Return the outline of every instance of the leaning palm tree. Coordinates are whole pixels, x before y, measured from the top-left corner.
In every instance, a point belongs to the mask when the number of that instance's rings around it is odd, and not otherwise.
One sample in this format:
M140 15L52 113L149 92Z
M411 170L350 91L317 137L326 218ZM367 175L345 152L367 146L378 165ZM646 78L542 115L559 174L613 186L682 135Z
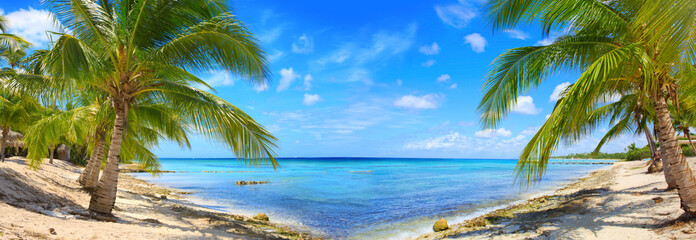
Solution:
M121 162L137 162L141 164L145 170L154 174L159 172L159 167L158 158L147 149L156 146L162 140L168 140L177 142L180 146L190 148L189 136L191 132L185 120L180 117L186 114L180 110L164 104L147 101L139 101L136 108L130 108L127 132L124 136L124 142L122 148ZM93 152L88 163L78 181L87 191L92 191L97 186L100 166L102 165L102 158L105 147L104 141L110 132L102 126L113 124L115 117L109 106L108 101L103 104L95 114L95 122L91 125L95 127L94 135Z
M496 127L515 103L518 95L543 83L550 74L562 69L583 71L575 83L566 92L566 97L558 101L550 117L524 149L518 162L517 173L525 177L528 184L539 181L545 172L549 157L561 141L571 144L592 132L585 121L593 109L607 103L607 97L623 89L617 86L626 84L634 88L633 92L639 92L646 95L654 108L660 145L664 152L666 178L675 179L682 204L682 209L690 214L696 214L696 180L688 165L678 144L668 108L668 102L675 100L681 65L692 65L696 59L696 43L692 36L696 29L696 2L689 0L657 1L623 0L600 1L596 0L493 0L488 2L489 15L496 29L510 29L523 22L541 21L545 35L555 30L565 33L548 46L536 46L511 49L499 56L493 63L493 69L485 87L485 94L479 106L483 124L488 127Z
M598 153L604 145L606 143L623 135L632 133L637 134L643 133L645 137L651 152L651 160L646 164L648 167L648 173L658 172L662 171L662 163L661 154L658 150L651 130L649 124L654 117L654 110L649 104L644 104L646 96L635 93L622 95L618 101L604 105L593 111L592 115L596 115L611 114L609 122L613 125L604 135L597 145L593 153ZM674 179L668 178L668 189L677 188Z
M192 86L199 85L210 87L192 73L218 69L229 71L255 84L267 84L269 73L265 55L255 38L240 21L230 14L230 9L224 0L147 1L117 0L92 1L88 0L48 0L46 6L70 33L61 34L47 55L44 66L54 77L62 79L73 79L86 88L95 89L109 97L115 116L111 132L107 161L97 187L90 201L89 209L94 212L107 214L111 213L117 193L119 155L123 154L121 149L131 111L142 98L180 109L184 114L181 119L192 126L194 130L206 137L223 142L245 163L276 165L273 149L276 140L269 132L238 108L210 93Z

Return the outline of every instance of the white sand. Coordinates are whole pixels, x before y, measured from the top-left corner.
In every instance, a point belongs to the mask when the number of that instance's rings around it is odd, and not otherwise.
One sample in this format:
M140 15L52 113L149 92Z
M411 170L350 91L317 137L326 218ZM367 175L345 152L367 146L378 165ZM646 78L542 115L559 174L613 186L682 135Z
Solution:
M423 234L419 239L437 239L447 236L456 239L652 239L696 239L695 223L691 222L675 224L668 224L670 220L677 219L683 212L680 208L680 202L676 191L663 191L667 187L663 174L646 174L645 162L620 162L614 164L610 170L602 170L583 180L556 192L554 197L535 202L538 206L531 209L520 208L513 219L497 225L487 226L483 228L468 228L461 226L452 226L452 230L440 233Z
M256 223L245 217L228 215L201 208L181 200L176 200L177 194L171 193L166 189L126 176L119 178L119 190L114 215L118 218L118 222L106 222L87 219L80 215L85 215L89 202L89 194L83 191L76 182L80 169L57 159L54 164L44 164L37 172L27 168L22 158L13 157L0 165L0 239L285 239L286 235L294 235L297 240L297 234L292 233L281 236L270 232L284 231L269 225ZM159 195L166 195L168 200L159 199ZM55 229L55 235L51 233L50 229ZM155 219L160 223L151 223Z

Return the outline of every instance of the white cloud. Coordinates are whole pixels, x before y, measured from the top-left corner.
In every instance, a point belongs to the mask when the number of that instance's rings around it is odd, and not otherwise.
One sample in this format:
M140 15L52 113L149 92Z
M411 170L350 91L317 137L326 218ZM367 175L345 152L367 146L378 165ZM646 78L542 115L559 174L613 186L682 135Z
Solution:
M474 126L475 124L475 122L471 121L460 121L458 124L459 126L466 127Z
M452 89L456 89L458 86L458 84L456 83L453 84L449 86L451 87L448 88Z
M54 24L54 19L49 11L43 10L37 10L30 7L27 9L20 9L16 11L7 13L5 16L8 21L8 33L15 34L25 39L37 47L41 47L39 45L49 42L47 31L51 31L60 32L60 27Z
M451 80L451 79L450 75L446 74L444 74L442 75L437 78L437 82L446 82L450 80Z
M378 58L381 54L393 55L401 53L405 51L411 47L417 28L417 24L410 24L407 28L405 32L388 32L384 31L376 33L373 37L372 47L359 51L357 58L358 62L364 62Z
M536 45L542 46L546 46L552 44L555 40L555 38L550 37L546 37L548 38L545 38L541 40L537 41Z
M404 147L405 149L416 150L425 150L444 149L451 148L461 144L461 143L466 142L467 136L461 135L457 132L453 132L446 135L412 143L405 144Z
M292 51L295 53L305 54L312 53L314 49L314 45L313 38L309 37L305 34L304 34L298 38L292 45Z
M520 135L524 135L528 136L535 135L538 131L541 128L538 126L534 126L536 127L529 127L524 130L520 132Z
M426 67L430 67L432 66L437 62L433 59L429 59L431 60L427 60L427 61L422 63L421 66Z
M292 67L288 68L284 68L280 70L281 78L279 82L279 84L277 88L277 92L281 92L282 91L287 90L294 81L295 80L301 77L299 74L295 73Z
M428 95L419 96L409 95L403 96L393 102L394 106L403 108L420 109L433 109L437 108L438 104L437 100L441 97L436 94L426 94Z
M311 94L305 93L304 95L303 104L309 106L313 105L322 100L318 94Z
M533 102L533 98L530 96L518 96L516 103L512 108L511 111L517 113L528 115L534 115L539 113L542 109L537 108Z
M269 86L268 84L264 82L265 83L259 84L254 86L254 89L258 92L262 92L268 90Z
M399 79L397 79L396 82L397 86L402 86L403 84L403 80Z
M349 70L350 74L348 76L345 80L347 82L361 82L368 86L373 84L373 83L370 72L366 69L362 68L354 68L356 69L351 69Z
M471 47L474 52L481 53L485 51L485 48L487 44L487 42L484 37L477 33L473 33L468 35L467 35L463 38L465 39L465 43L471 45Z
M310 70L314 72L320 72L328 69L336 75L341 76L355 75L356 77L361 75L365 76L369 75L369 71L365 70L365 66L389 61L390 58L400 55L410 49L412 45L418 28L417 24L409 24L404 31L381 31L377 32L372 35L372 41L365 41L347 42L340 44L336 50L326 55L314 60L310 61ZM351 74L355 69L364 70L362 74ZM371 85L372 81L365 81L366 78L361 78L361 81ZM347 79L356 79L354 76Z
M268 55L268 59L270 62L274 62L281 58L283 55L284 57L284 52L278 50L274 50L274 54L272 54Z
M445 6L439 5L435 6L435 10L438 16L442 21L443 23L447 24L456 28L462 28L466 26L473 18L477 16L476 8L465 2L459 2L462 4L453 4Z
M552 93L549 98L549 102L558 101L562 96L561 94L565 91L567 87L571 85L569 82L563 82L555 87Z
M321 58L315 61L318 65L323 66L330 63L340 64L344 62L349 58L352 56L351 51L351 49L347 48L341 48L329 55Z
M276 40L281 36L283 29L279 27L277 27L272 29L264 31L259 34L259 39L262 43L266 44L270 44Z
M304 87L305 91L309 91L311 88L311 81L313 80L313 76L312 78L311 74L307 74L306 76L305 74L304 81Z
M272 118L275 123L288 129L293 129L304 134L310 135L319 140L328 138L342 141L347 139L341 136L335 136L336 133L343 135L349 134L373 127L377 126L383 123L389 125L403 123L407 116L418 118L418 116L393 109L390 102L380 98L375 98L369 99L361 98L361 102L352 103L347 106L326 106L322 108L307 108L303 111L275 113L275 112L265 114ZM350 138L351 141L358 140L354 138Z
M530 36L526 33L518 30L511 29L513 30L506 30L503 32L507 33L510 38L518 39L522 40L526 40Z
M222 71L214 70L209 72L209 77L207 77L206 82L209 85L213 87L220 86L233 86L235 82L235 81L231 74L227 71Z
M546 116L545 114L545 119L549 119L551 115L552 114L547 114Z
M474 134L476 137L483 138L505 137L509 137L512 135L511 131L504 128L501 128L497 129L486 129L479 131L478 131Z
M435 55L439 54L440 50L440 49L439 45L435 42L433 42L432 45L427 45L420 47L419 51L424 54L427 55Z
M439 152L446 152L455 151L460 156L479 156L483 155L488 156L511 156L519 154L526 142L526 136L520 135L513 137L509 130L494 130L490 129L478 132L476 135L481 135L476 137L469 137L459 132L450 132L444 135L404 144L403 148L407 150L435 150Z

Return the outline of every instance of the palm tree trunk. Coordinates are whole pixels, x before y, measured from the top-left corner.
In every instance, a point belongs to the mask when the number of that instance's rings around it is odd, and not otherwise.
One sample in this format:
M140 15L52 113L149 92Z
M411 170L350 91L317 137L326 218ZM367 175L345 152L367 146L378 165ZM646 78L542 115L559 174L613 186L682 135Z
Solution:
M695 155L696 153L696 148L695 148L691 138L690 135L688 128L684 128L683 131L688 140L692 150Z
M2 137L0 141L0 159L3 163L5 160L5 145L9 131L9 127L7 127L2 129Z
M658 139L660 146L659 148L662 161L663 165L663 169L666 181L668 186L667 185L667 190L677 189L677 185L675 177L671 172L669 168L665 168L664 166L670 159L666 152L666 148L664 145L662 140ZM660 129L658 125L660 124L656 122L654 127L656 135L656 136L660 137L661 135Z
M124 127L124 125L127 121L127 106L123 103L118 103L114 102L114 108L116 111L116 116L106 165L96 190L92 196L90 202L89 210L95 212L105 214L111 214L116 199L118 179L119 169L119 163L120 151Z
M650 133L650 132L649 128L648 130L644 130L645 135L651 151L651 160L652 160L656 159L657 155L657 150L654 143L654 140Z
M54 154L54 147L50 147L49 150L50 153L49 158L49 163L52 164L53 164Z
M103 156L105 140L105 135L99 132L95 133L95 139L94 148L89 161L87 165L81 174L78 180L81 186L88 190L94 190L98 184L99 174Z
M661 172L663 169L663 164L659 153L655 144L655 141L651 133L650 134L650 129L648 129L644 131L651 150L651 159L648 165L648 169L647 171L648 173L652 173Z
M682 152L677 139L665 98L662 96L657 96L654 102L659 128L659 132L660 144L666 154L664 164L665 172L669 171L676 181L678 191L681 201L681 208L688 214L696 214L696 180Z

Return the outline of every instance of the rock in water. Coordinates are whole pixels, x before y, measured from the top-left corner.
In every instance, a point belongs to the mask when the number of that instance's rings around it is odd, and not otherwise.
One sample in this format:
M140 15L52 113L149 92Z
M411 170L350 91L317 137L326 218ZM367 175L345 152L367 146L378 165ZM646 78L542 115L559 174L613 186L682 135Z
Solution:
M446 219L441 219L437 221L436 221L434 225L433 224L433 229L436 233L437 232L443 231L449 229L449 227Z
M261 213L256 215L252 218L256 220L268 222L269 221L269 217L264 213Z

